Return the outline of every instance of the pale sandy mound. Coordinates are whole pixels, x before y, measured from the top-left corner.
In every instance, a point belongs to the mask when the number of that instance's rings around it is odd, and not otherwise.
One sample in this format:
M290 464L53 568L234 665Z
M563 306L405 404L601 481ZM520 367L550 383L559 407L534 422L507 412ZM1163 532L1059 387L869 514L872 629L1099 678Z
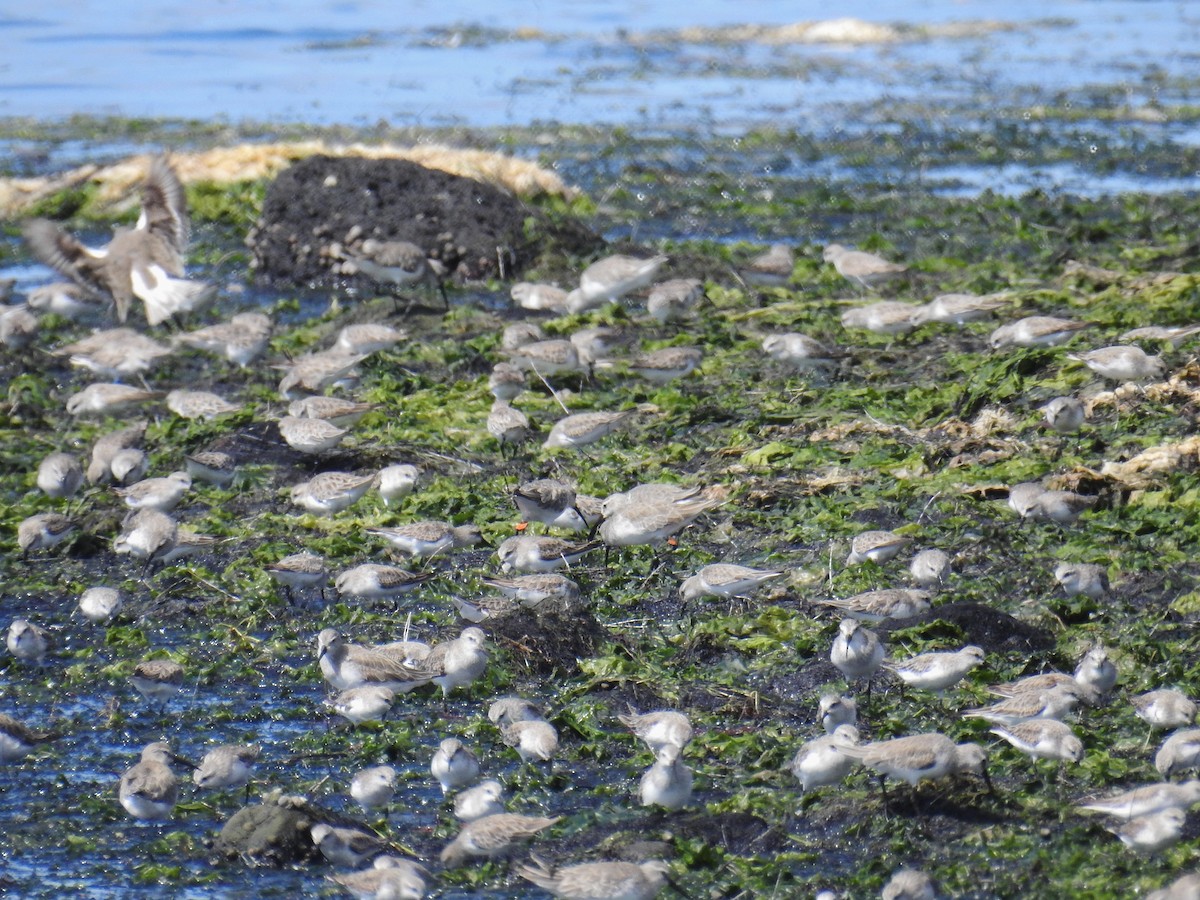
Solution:
M234 183L272 177L295 161L315 155L402 159L487 183L521 196L548 194L571 197L579 193L552 172L526 161L487 151L428 144L406 147L390 145L331 145L319 140L295 143L245 144L191 153L182 151L169 156L184 184L199 182ZM0 179L0 217L19 218L38 202L57 193L89 183L96 185L97 193L91 213L137 205L137 193L149 165L150 154L142 154L108 165L87 165L47 177Z

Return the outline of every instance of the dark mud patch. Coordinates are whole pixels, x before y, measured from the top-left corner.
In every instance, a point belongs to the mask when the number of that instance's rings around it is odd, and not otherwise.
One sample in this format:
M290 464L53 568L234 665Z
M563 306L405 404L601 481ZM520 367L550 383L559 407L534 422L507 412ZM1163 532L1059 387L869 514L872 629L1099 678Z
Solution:
M401 160L376 160L312 156L281 173L267 190L261 218L247 238L260 272L273 282L328 286L345 279L332 270L341 260L337 246L349 243L352 229L359 230L363 239L409 241L421 247L429 258L440 261L457 281L518 277L545 252L578 257L598 250L604 242L580 222L564 217L553 222L542 212L492 186Z
M812 658L798 671L773 677L763 687L767 705L782 708L795 708L801 698L815 699L819 694L833 684L842 680L842 675L827 658ZM815 702L811 708L815 712ZM813 721L810 715L809 721Z
M519 609L508 616L487 620L496 642L507 646L515 663L531 675L565 674L573 675L579 672L579 660L594 656L598 647L608 638L608 634L590 612L584 611L538 613Z
M980 646L988 653L1010 653L1048 652L1055 647L1054 637L1046 630L1019 620L1010 615L981 603L954 601L907 619L886 621L874 628L885 642L894 631L921 627L926 637L936 635L939 629L945 629L947 637L958 637L968 643Z
M737 812L713 814L702 812L671 812L657 811L635 819L597 825L574 835L570 846L593 848L603 845L606 854L631 859L641 859L669 854L672 840L682 838L735 855L756 855L778 851L786 845L786 834L756 815Z
M711 847L719 847L728 852L740 855L755 855L780 849L784 846L785 835L778 829L772 827L762 819L749 813L727 813L714 815L698 812L663 818L675 833L686 838L698 840Z

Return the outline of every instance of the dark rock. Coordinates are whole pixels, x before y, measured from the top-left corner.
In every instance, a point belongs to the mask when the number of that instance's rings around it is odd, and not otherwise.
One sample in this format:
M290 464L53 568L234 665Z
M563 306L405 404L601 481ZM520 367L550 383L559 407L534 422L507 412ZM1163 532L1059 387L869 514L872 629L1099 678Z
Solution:
M244 807L235 813L224 826L214 842L214 851L224 858L239 858L255 864L279 866L306 861L321 861L323 857L312 841L310 833L312 825L324 822L337 826L357 827L366 830L362 823L309 802L303 796L290 796L274 790L258 804Z
M495 187L402 160L312 156L283 171L267 190L261 218L246 240L253 250L259 272L276 282L327 286L348 279L336 272L342 261L342 249L358 239L409 241L423 248L429 258L440 261L456 280L518 277L544 252L581 256L596 252L604 242L582 224L561 216L552 222L545 214ZM353 276L366 286L372 284L361 276Z
M301 809L266 804L245 807L234 814L222 829L213 848L222 856L247 858L257 864L280 866L313 858L316 851L309 833L314 820Z

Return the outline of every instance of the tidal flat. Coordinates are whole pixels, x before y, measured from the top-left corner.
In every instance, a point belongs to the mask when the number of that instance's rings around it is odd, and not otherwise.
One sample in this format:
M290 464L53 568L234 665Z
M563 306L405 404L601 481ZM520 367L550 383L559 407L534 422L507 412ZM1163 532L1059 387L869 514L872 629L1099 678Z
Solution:
M963 198L908 176L919 123L901 137L826 142L785 133L671 141L564 128L552 142L519 132L448 135L538 159L584 190L580 199L535 201L550 215L578 215L620 250L669 255L665 277L702 277L707 298L682 325L659 326L636 300L559 318L514 310L505 282L452 286L448 313L430 296L408 312L390 296L283 288L255 282L243 240L266 190L262 183L192 186L192 273L219 284L220 300L188 328L259 308L276 318L267 363L327 346L344 323L381 320L407 329L411 338L366 360L354 397L377 405L333 454L316 462L289 449L276 434L278 372L262 362L247 371L183 350L148 377L153 387L206 385L247 408L207 422L188 422L151 407L145 442L153 475L179 469L183 455L218 443L239 458L240 475L228 490L198 485L177 513L191 529L220 539L212 551L151 570L111 551L124 509L108 489L90 489L71 508L79 532L56 550L22 559L14 539L19 521L61 507L33 487L37 461L55 449L82 454L115 423L70 420L62 402L88 379L45 351L87 333L87 326L48 316L31 348L3 351L0 625L24 616L51 630L55 645L42 667L0 655L3 711L63 737L0 773L2 886L21 896L335 896L324 862L271 871L211 860L211 839L242 798L184 791L172 822L134 824L116 804L116 780L145 743L163 738L191 757L218 743L257 742L264 747L252 795L277 787L356 814L345 793L357 768L388 762L402 774L391 812L365 821L425 861L458 830L427 769L440 738L461 736L507 788L512 811L565 816L532 849L556 864L611 857L639 848L672 861L672 877L691 896L809 897L825 887L850 897L874 897L895 867L922 867L949 897L1136 896L1197 868L1199 828L1192 817L1180 843L1147 857L1130 852L1077 802L1155 780L1153 736L1127 698L1159 686L1200 692L1196 415L1200 377L1193 343L1145 342L1165 363L1166 378L1138 388L1104 382L1066 354L1112 345L1129 328L1195 324L1200 294L1196 265L1200 202L1194 193L984 193ZM581 619L521 615L514 623L487 622L493 657L484 678L446 704L424 691L407 696L386 723L348 728L321 705L327 692L315 660L316 633L333 626L361 641L454 637L464 626L451 601L486 594L479 578L498 573L492 548L514 533L513 487L537 477L565 477L597 497L643 482L666 481L720 488L726 501L678 536L676 547L600 550L572 568L587 604ZM884 673L858 698L861 729L873 740L932 730L987 746L994 794L972 777L892 792L888 809L866 771L804 796L786 768L800 744L818 735L817 698L848 687L827 660L840 617L817 601L908 583L908 552L885 564L843 565L854 535L883 527L950 554L954 570L927 613L885 629L886 646L897 658L979 642L986 661L943 698L900 687ZM487 433L488 381L504 325L529 316L552 337L599 325L620 330L622 353L690 345L705 351L699 370L661 387L615 372L536 384L516 401L543 435L564 410L637 408L635 423L584 452L540 450L535 440L512 457ZM324 556L333 572L388 555L363 529L423 519L477 523L489 545L426 562L436 577L393 610L302 590L290 604L263 566L304 548ZM958 712L992 702L987 686L1040 671L1071 672L1085 650L1102 643L1120 673L1112 696L1070 719L1086 750L1079 765L1031 761ZM908 264L909 277L882 290L887 298L923 303L942 293L1005 293L1010 307L966 327L927 324L896 337L843 329L840 314L874 299L822 262L820 246L836 239ZM637 779L653 757L615 721L629 707L682 709L697 728L684 757L697 776L693 805L672 814L637 806ZM410 498L386 508L376 494L325 520L291 507L287 488L319 469L369 470L410 461L426 473ZM553 764L524 766L485 717L487 702L508 693L541 702L562 739ZM746 601L679 600L679 581L717 560L783 570L786 576ZM1005 502L1008 485L1041 480L1097 498L1074 525L1019 520ZM762 337L795 330L840 347L847 356L825 377L798 376L761 352ZM989 350L995 326L1028 315L1071 316L1090 325L1064 347ZM531 895L502 862L436 872L440 897ZM134 665L149 656L183 664L187 689L162 712L143 703L127 682ZM735 270L777 240L794 246L797 261L786 287L748 288ZM1053 574L1061 560L1104 565L1112 586L1103 598L1065 597ZM78 595L97 583L120 587L129 601L114 623L93 626L73 611ZM129 140L152 148L217 143L229 134L133 122ZM1073 436L1045 431L1037 408L1065 393L1086 399L1089 421ZM104 241L110 221L89 218L87 190L50 198L36 211L67 217L71 227ZM1196 168L1169 149L1109 147L1118 169L1135 158L1173 178ZM544 258L527 276L568 283L590 259ZM14 222L6 222L0 265L29 266ZM986 166L1007 142L975 139L951 150ZM801 164L853 160L863 176L849 182Z

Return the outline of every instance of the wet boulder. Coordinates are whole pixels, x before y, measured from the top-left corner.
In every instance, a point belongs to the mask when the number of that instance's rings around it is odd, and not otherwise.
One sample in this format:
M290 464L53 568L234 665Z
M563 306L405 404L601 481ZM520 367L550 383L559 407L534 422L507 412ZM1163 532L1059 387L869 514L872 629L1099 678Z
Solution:
M258 865L282 866L305 861L321 861L323 857L311 838L311 827L321 822L362 828L362 824L312 803L302 796L285 794L277 789L264 797L260 803L246 806L236 812L224 826L214 842L214 851L222 858L239 858Z

